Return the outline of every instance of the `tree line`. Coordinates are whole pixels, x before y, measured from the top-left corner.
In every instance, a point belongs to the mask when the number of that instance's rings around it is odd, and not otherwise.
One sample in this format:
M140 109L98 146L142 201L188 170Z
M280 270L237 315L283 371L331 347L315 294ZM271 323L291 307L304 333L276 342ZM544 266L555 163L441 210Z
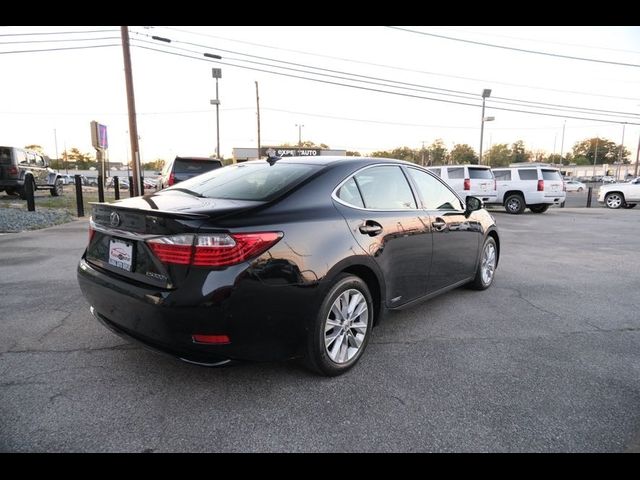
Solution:
M483 163L495 167L507 166L512 163L519 163L532 161L567 165L571 164L584 165L603 164L612 164L621 158L621 162L626 164L630 163L630 152L627 148L608 139L599 137L593 137L575 143L571 151L564 154L549 154L541 150L529 150L522 139L510 144L495 144L483 152ZM370 156L377 157L395 158L426 166L446 164L478 164L479 158L474 148L467 144L456 144L449 152L442 139L437 139L431 145L415 149L408 147L399 147L391 150L375 151Z

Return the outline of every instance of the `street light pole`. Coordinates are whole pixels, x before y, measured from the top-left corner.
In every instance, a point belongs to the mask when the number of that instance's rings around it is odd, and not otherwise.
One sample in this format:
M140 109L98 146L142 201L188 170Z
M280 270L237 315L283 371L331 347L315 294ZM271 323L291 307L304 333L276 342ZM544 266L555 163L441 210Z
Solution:
M258 149L257 157L259 160L261 156L260 153L261 144L260 133L260 107L259 100L258 81L255 81L256 92L257 114L257 145Z
M302 146L301 135L301 128L305 126L302 124L296 124L296 127L298 127L299 138L298 141L298 146L300 147Z
M634 172L634 177L637 177L638 175L638 168L640 156L640 136L639 138L636 156L636 160Z
M121 31L125 76L128 109L130 142L132 157L132 171L134 179L133 186L133 195L137 197L140 193L139 189L140 181L140 162L136 112L131 63L129 40L128 26L121 26Z
M561 138L560 157L560 166L562 166L563 153L564 139L565 134L566 120L565 120L563 124L562 136Z
M484 89L482 93L482 107L481 124L480 143L479 160L479 164L482 165L482 158L483 138L485 118L485 102L486 98L490 97L491 93L491 89Z
M220 103L219 98L218 83L218 79L221 78L221 69L217 68L212 68L212 76L216 81L216 96L215 100L211 100L210 103L216 106L216 137L217 141L216 146L216 158L220 159L220 146L219 123L219 107ZM205 56L213 58L222 58L215 55L209 54L205 54Z

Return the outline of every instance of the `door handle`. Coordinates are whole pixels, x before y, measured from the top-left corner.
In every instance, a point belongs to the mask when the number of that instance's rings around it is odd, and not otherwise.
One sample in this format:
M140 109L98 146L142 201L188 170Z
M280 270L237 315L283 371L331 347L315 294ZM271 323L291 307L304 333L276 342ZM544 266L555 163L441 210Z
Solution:
M383 230L382 226L376 222L372 221L368 221L364 225L359 226L359 231L364 234L371 236L375 236L381 233Z
M443 219L438 217L432 223L432 227L437 231L442 231L446 229L447 224Z

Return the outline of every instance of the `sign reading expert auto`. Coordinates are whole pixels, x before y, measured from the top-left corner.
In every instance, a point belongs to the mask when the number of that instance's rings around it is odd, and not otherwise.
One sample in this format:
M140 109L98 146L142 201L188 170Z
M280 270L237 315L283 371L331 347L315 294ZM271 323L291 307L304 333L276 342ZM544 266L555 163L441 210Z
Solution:
M290 156L319 156L322 149L296 148L282 148L266 147L260 149L261 156L269 156L270 152L273 155L275 151L275 156L281 157Z

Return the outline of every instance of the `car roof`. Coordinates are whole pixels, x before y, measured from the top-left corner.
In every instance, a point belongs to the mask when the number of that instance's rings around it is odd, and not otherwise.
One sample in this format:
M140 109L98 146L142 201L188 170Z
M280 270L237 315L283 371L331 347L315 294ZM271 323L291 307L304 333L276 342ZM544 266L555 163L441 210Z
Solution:
M421 167L420 165L402 160L383 157L366 157L344 156L289 156L277 158L276 164L283 163L290 164L295 163L324 166L335 165L360 165L364 166L377 163L391 163L416 167ZM253 160L240 163L254 164L266 162L267 158L257 160Z

